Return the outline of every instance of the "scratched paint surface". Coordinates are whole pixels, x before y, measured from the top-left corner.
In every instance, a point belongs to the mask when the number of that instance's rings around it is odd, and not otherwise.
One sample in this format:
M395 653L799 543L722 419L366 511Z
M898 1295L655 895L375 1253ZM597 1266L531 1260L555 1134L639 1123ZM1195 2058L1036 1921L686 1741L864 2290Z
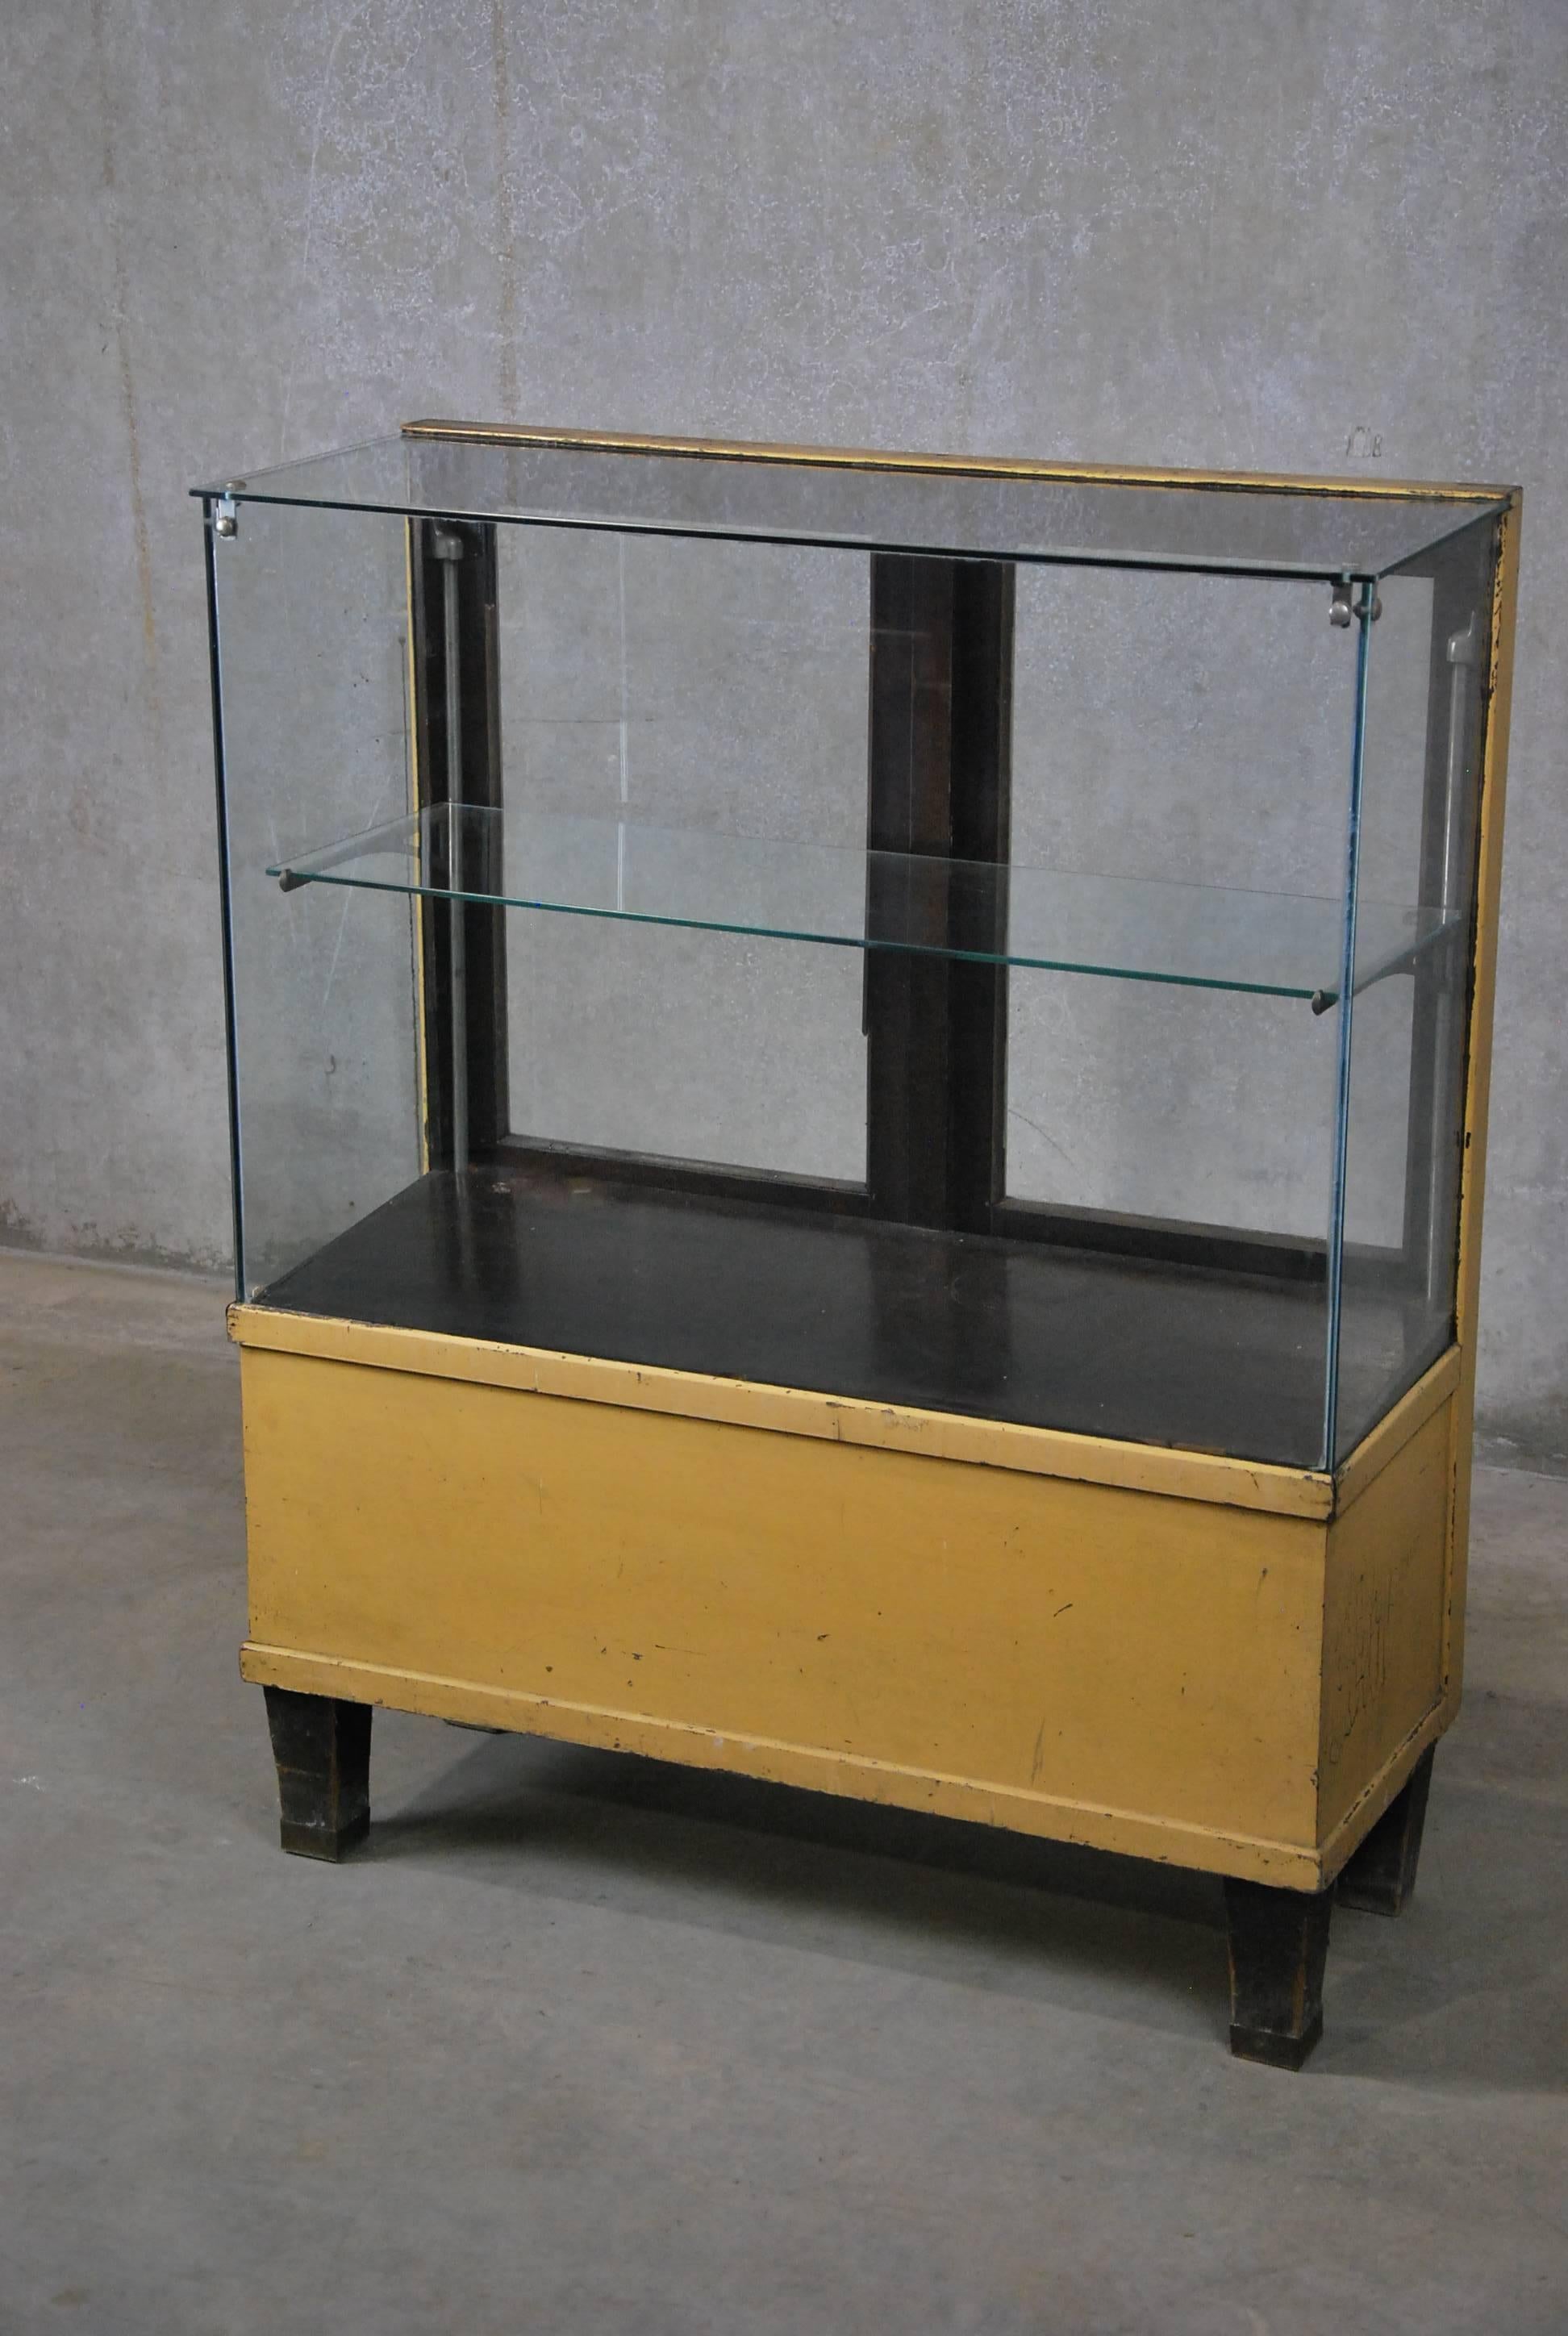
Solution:
M1566 1191L1558 870L1568 838L1555 748L1568 721L1568 668L1549 652L1568 592L1560 469L1568 249L1568 16L1544 0L1420 13L1306 5L1150 7L874 0L827 17L774 0L628 11L603 0L305 0L246 13L159 0L127 9L17 0L0 24L6 88L26 92L0 132L5 328L0 338L0 765L11 822L0 931L0 1227L18 1241L212 1261L227 1249L227 1171L199 540L180 491L190 477L369 434L414 412L499 413L646 428L1378 474L1523 477L1529 490L1499 1000L1482 1404L1495 1426L1550 1444L1568 1385L1568 1256L1554 1236ZM1289 1202L1301 1166L1265 1149L1259 1214Z

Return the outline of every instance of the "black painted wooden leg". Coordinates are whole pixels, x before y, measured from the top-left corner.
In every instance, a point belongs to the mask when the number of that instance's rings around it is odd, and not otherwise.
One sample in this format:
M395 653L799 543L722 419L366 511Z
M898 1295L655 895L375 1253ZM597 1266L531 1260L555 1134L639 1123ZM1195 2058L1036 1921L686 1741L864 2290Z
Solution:
M1392 1917L1402 1912L1414 1891L1436 1747L1427 1747L1407 1783L1341 1871L1337 1886L1339 1903L1359 1910Z
M1232 2020L1229 2043L1235 2057L1299 2070L1321 2035L1322 1995L1333 1895L1331 1890L1311 1894L1228 1877L1225 1887L1229 1930Z
M368 1776L372 1712L369 1706L268 1686L263 1689L281 1800L281 1847L291 1854L336 1862L365 1837L369 1827Z

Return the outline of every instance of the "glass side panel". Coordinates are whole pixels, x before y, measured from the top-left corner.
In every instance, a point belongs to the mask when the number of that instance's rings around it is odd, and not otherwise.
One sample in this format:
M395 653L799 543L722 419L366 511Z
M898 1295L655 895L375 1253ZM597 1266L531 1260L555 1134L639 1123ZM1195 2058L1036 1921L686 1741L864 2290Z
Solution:
M286 891L312 884L497 901L509 907L863 948L881 948L1310 1001L1321 1014L1338 995L1341 910L1339 900L1125 877L856 851L552 814L441 805L266 867ZM1439 909L1364 902L1358 986L1371 985L1437 944L1446 929ZM465 881L464 867L500 869L496 883L482 888Z
M974 474L941 465L926 471L840 462L791 462L397 437L249 474L242 497L342 507L488 517L552 524L675 531L1031 560L1119 560L1331 576L1383 571L1474 517L1477 503L1440 494L1282 491L1271 487L1119 484L1102 480Z
M392 518L258 508L247 513L237 537L215 544L233 980L241 1211L239 1288L251 1294L376 1209L420 1173L414 923L407 909L343 891L301 891L284 897L265 866L302 843L324 816L351 825L384 819L408 803L405 526Z
M1468 946L1473 914L1478 782L1495 530L1488 520L1383 581L1370 637L1359 882L1363 894L1398 884L1437 922L1438 941L1362 988L1381 945L1359 917L1346 1155L1345 1243L1341 1279L1337 1459L1342 1459L1453 1339Z

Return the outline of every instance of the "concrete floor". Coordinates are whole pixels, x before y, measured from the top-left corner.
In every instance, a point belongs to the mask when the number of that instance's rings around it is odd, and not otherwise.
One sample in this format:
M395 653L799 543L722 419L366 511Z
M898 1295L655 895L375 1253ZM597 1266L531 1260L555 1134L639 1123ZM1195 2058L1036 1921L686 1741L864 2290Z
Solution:
M376 1719L371 1846L336 1871L282 1857L259 1694L236 1677L244 1603L236 1372L210 1283L0 1258L0 1764L5 1958L0 2316L5 2336L278 2336L280 2331L585 2331L585 2336L842 2336L944 2331L980 2336L1318 2336L1324 2331L1541 2336L1568 2329L1568 1483L1489 1470L1478 1481L1469 1701L1438 1758L1420 1892L1402 1922L1338 1915L1323 2046L1299 2078L1230 2061L1218 1885L790 1794L396 1718Z

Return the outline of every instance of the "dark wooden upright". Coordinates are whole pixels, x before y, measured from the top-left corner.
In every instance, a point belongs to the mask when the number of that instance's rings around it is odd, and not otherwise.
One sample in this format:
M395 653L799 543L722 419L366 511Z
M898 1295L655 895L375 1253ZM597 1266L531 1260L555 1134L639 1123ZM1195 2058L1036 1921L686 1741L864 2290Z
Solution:
M881 554L872 558L868 822L868 930L918 931L934 950L1006 947L1006 880L966 881L963 869L930 882L873 856L891 853L1005 869L1009 857L1011 690L1015 570L1008 564ZM872 1213L893 1221L949 1231L989 1231L1004 1174L1007 968L994 963L872 947L866 953L865 1012L868 1046L868 1180Z
M1230 2049L1236 2057L1293 2070L1300 2068L1322 2033L1323 1988L1333 1903L1332 1890L1310 1893L1228 1877L1224 1885L1228 1920L1231 1991Z
M367 1835L370 1819L368 1784L372 1715L371 1707L268 1685L263 1689L280 1796L280 1836L284 1851L335 1863Z
M1403 1788L1354 1853L1339 1875L1337 1894L1340 1903L1359 1911L1394 1917L1403 1912L1415 1888L1436 1747L1428 1747Z
M414 628L414 759L421 811L452 801L499 811L502 803L496 545L494 524L442 521L441 529L462 542L462 557L452 563L457 578L460 646L461 769L453 773L448 753L443 562L433 551L435 521L410 519L409 534ZM463 910L468 999L466 1039L470 1154L486 1154L506 1135L509 1124L504 909L472 904ZM421 905L427 1149L432 1166L451 1165L452 1149L450 908L427 899ZM472 822L464 843L464 891L500 893L504 886L498 822ZM427 873L440 886L451 879L440 829L434 862Z

